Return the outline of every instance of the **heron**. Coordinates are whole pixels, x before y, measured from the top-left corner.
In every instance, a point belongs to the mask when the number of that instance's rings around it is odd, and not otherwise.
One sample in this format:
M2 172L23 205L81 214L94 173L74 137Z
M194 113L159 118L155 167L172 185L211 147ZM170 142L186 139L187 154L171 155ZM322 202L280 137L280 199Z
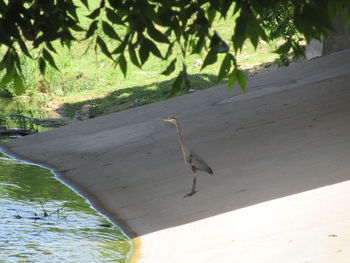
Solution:
M181 129L179 123L177 119L173 117L168 117L170 118L158 118L158 120L160 120L173 123L175 126L177 130L178 137L185 163L185 164L189 166L193 173L193 182L191 192L187 193L184 197L188 197L194 195L197 191L196 192L197 171L203 171L208 173L213 176L213 171L209 166L204 159L195 153L186 146L183 139Z

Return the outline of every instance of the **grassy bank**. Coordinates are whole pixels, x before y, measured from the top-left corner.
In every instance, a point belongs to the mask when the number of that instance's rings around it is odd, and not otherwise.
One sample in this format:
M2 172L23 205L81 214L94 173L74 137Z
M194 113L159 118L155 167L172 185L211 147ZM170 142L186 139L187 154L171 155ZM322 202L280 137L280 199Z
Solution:
M81 40L69 49L63 48L58 43L54 44L58 54L53 54L60 72L48 67L45 77L40 75L36 62L29 59L24 60L24 66L27 89L24 95L15 99L24 103L40 102L49 109L57 109L66 116L74 116L78 113L92 117L103 114L121 110L136 106L154 102L164 100L168 94L177 72L165 77L160 74L170 62L161 60L153 56L146 63L141 70L128 62L128 73L125 79L119 67L114 69L113 62L104 56L99 50L95 51L93 47L88 49L90 41ZM208 67L202 71L200 70L205 54L190 55L186 58L186 62L190 76L191 86L190 92L217 85L216 76L220 66L219 62ZM250 69L266 63L274 61L278 56L272 52L276 49L277 43L268 44L264 42L259 45L257 51L249 43L245 45L238 57L242 69ZM222 38L228 43L234 27L234 17L226 20L216 20L213 28L218 31ZM83 25L86 29L89 25L89 20L85 17L90 11L82 8L78 10ZM159 48L164 55L166 47L160 45ZM123 29L119 27L119 33L123 34ZM2 95L12 96L4 91ZM77 35L78 39L83 39L82 35ZM109 46L113 47L113 42L109 42ZM176 95L181 95L185 92L180 92ZM103 36L103 32L98 33Z

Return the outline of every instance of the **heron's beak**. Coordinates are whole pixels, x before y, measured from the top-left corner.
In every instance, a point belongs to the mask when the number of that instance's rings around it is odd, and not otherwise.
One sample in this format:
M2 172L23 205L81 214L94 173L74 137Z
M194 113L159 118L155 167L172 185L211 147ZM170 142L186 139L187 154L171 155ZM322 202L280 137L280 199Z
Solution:
M167 118L157 118L157 120L168 121L170 120Z

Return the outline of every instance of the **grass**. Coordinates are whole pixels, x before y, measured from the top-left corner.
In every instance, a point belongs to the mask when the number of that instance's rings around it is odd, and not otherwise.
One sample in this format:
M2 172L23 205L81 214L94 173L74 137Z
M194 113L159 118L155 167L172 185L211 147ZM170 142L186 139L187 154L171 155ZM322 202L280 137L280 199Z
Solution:
M45 78L39 75L36 62L25 59L24 64L27 88L26 95L16 98L16 100L25 102L34 98L40 101L52 109L59 109L64 115L72 117L78 113L84 114L92 117L166 99L173 81L181 67L178 65L178 70L169 76L164 76L160 74L166 67L170 61L163 61L151 55L141 70L128 62L128 73L125 79L119 67L114 68L111 61L98 50L96 53L92 47L85 53L90 41L81 41L73 44L70 50L60 47L59 43L54 44L58 52L54 57L59 68L59 72L51 68L47 69ZM199 90L217 85L216 76L220 66L220 60L224 57L219 57L219 62L208 67L201 71L200 66L204 59L205 54L187 56L186 62L190 76L191 86L190 91ZM278 56L272 52L276 47L276 43L268 44L262 41L256 51L249 42L244 46L242 51L238 56L238 60L242 69L249 69L265 63L274 61ZM213 28L218 31L221 37L228 43L234 27L234 17L226 20L217 20ZM83 16L91 12L82 8L79 13L84 28L88 27L90 21ZM165 46L160 45L161 53L165 53ZM182 95L183 91L176 95ZM107 44L113 46L111 42Z

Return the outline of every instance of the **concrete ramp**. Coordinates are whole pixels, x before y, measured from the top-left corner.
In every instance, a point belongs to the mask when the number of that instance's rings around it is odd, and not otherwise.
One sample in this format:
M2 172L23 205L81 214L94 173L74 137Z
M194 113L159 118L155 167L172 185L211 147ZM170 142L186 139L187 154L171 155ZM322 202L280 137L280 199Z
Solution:
M161 102L120 112L3 143L9 151L23 158L54 167L60 174L62 179L75 187L91 200L93 204L126 230L138 242L134 260L144 263L238 262L243 263L262 262L277 263L347 263L350 259L350 50L346 50L268 73L257 75L250 79L248 93L242 94L238 87L229 92L224 85ZM191 172L184 164L174 127L155 118L173 116L180 121L185 141L190 148L203 157L214 170L214 175L198 174L198 193L192 197L182 198L191 189L192 177Z

